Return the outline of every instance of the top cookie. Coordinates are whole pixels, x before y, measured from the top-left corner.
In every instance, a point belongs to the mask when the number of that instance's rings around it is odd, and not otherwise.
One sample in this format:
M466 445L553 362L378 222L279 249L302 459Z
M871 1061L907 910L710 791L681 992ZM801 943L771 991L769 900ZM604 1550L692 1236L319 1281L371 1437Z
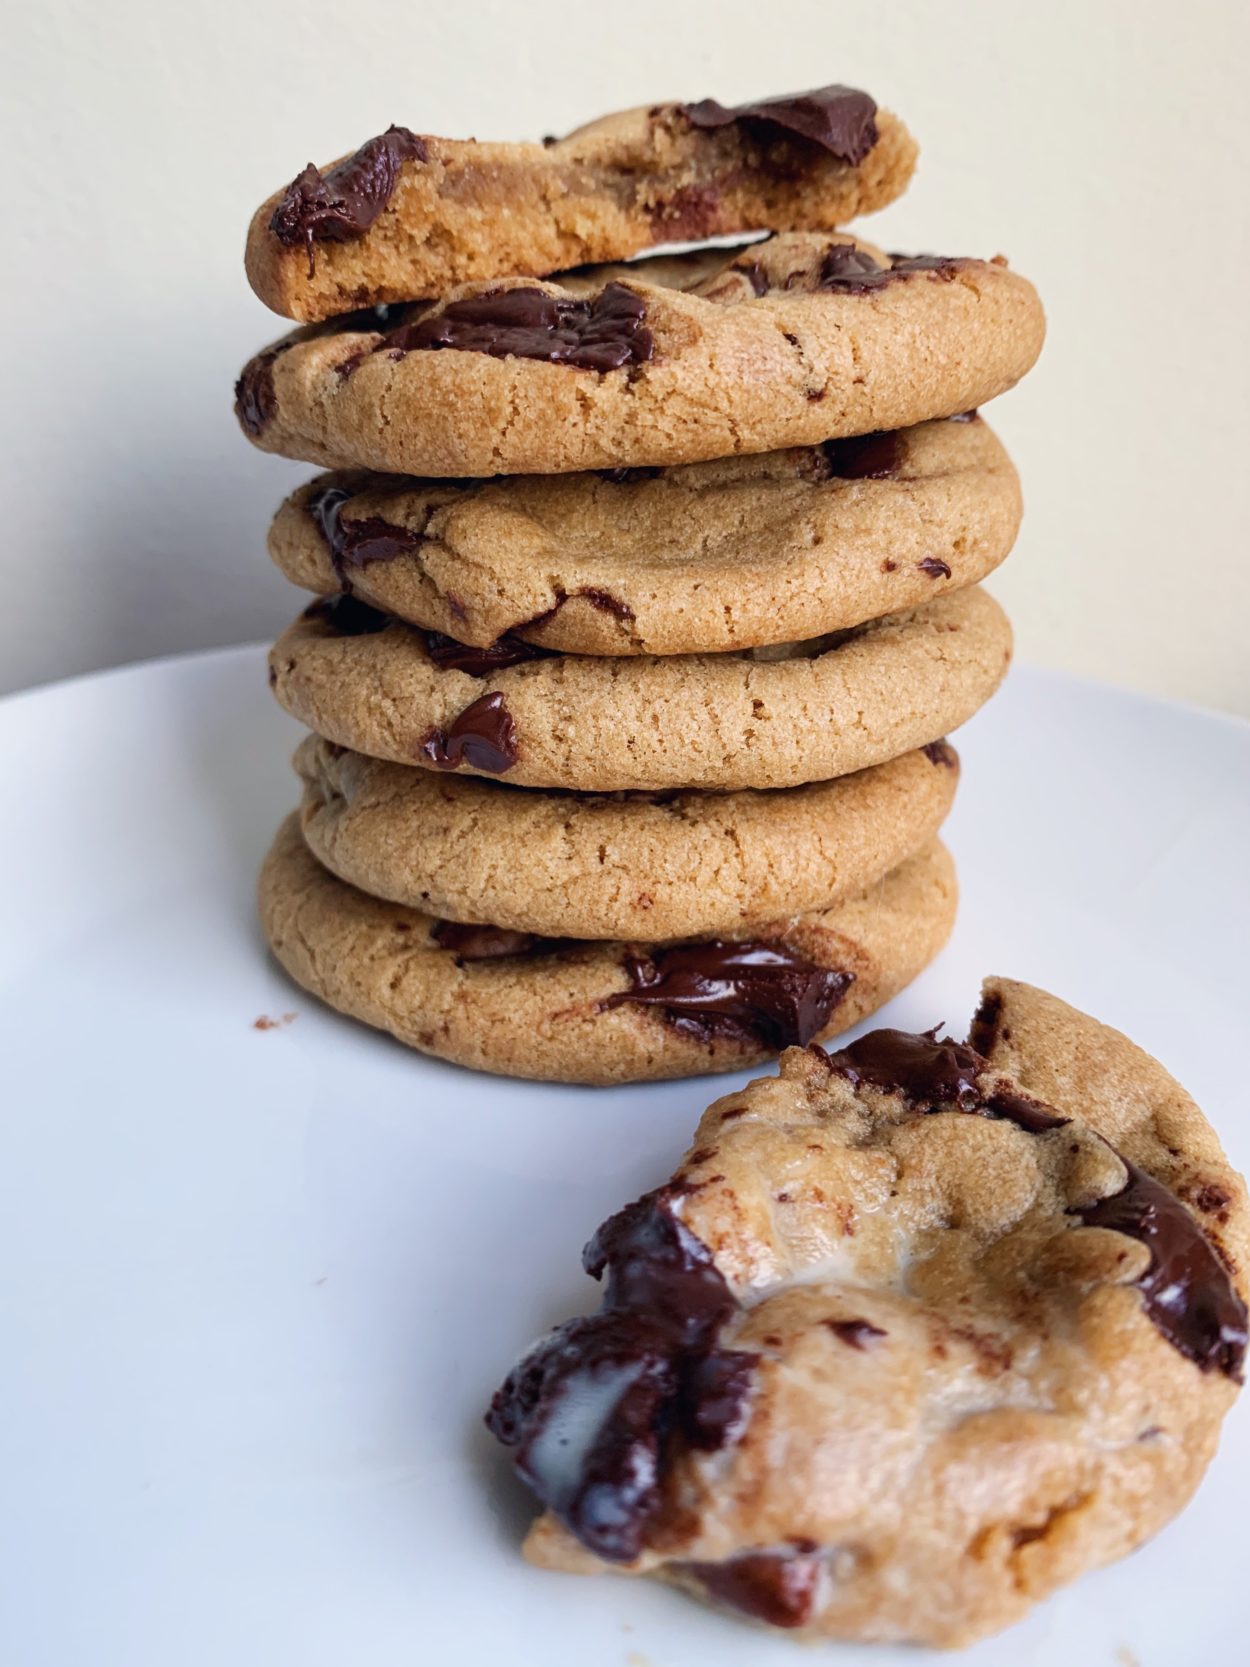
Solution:
M521 274L538 275L584 263L627 259L650 245L758 230L829 230L891 202L905 189L914 168L917 146L901 122L854 88L831 86L726 109L714 100L640 108L593 121L562 140L515 144L445 140L394 126L322 172L312 164L258 209L249 228L245 259L249 281L262 302L284 316L309 323L362 306L435 296L462 282Z
M657 1574L741 1614L815 1636L960 1646L1013 1621L1056 1587L1137 1547L1183 1506L1201 1477L1244 1372L1250 1216L1245 1188L1196 1105L1156 1062L1117 1033L1034 988L991 981L967 1044L883 1029L834 1052L790 1050L779 1070L711 1106L674 1180L613 1217L586 1246L586 1271L607 1276L602 1313L571 1322L537 1345L496 1396L489 1422L549 1509L525 1545L533 1561L570 1570Z
M458 477L678 464L820 443L834 437L898 428L969 410L1007 390L1030 368L1040 351L1045 322L1035 289L1000 260L890 256L848 236L791 233L735 250L715 249L565 273L556 281L511 280L462 287L443 302L352 315L294 333L252 358L236 387L236 411L244 431L261 449L327 466Z

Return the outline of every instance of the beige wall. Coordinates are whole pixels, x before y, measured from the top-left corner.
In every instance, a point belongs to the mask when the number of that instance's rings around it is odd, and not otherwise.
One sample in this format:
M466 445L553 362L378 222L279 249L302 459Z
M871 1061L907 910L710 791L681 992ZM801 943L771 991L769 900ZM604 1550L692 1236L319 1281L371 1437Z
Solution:
M1241 0L1065 0L1061 3L792 0L628 0L596 6L520 0L425 6L406 0L223 0L193 8L147 0L59 0L14 12L6 30L4 333L5 411L0 686L11 687L121 660L268 634L293 608L263 556L262 531L274 502L304 471L251 453L229 416L230 382L241 360L278 328L245 289L238 255L250 208L310 158L325 160L395 120L429 131L502 137L562 130L606 109L667 97L739 99L839 79L862 85L903 114L922 141L922 167L909 197L871 225L890 246L1007 255L1041 286L1052 337L1038 372L992 414L1024 473L1029 516L1016 554L994 586L1013 612L1025 657L1250 714L1250 580L1245 487L1250 436L1250 237L1248 233L1250 8Z

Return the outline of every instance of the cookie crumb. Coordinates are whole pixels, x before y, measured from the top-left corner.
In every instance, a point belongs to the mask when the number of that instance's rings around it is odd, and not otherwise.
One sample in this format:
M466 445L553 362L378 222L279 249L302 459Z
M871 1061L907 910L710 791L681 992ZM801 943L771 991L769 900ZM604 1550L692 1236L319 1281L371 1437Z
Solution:
M296 1012L286 1012L277 1017L262 1014L253 1021L252 1028L262 1032L283 1028L291 1024L298 1017Z

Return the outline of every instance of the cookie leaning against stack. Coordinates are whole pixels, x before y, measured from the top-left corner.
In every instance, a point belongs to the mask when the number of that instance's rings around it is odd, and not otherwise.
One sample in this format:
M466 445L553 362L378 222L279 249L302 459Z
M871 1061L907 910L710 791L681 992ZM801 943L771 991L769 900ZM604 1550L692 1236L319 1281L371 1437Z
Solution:
M283 573L318 597L274 644L269 681L282 704L316 733L296 755L305 802L279 833L261 875L261 914L275 954L306 989L419 1049L483 1069L594 1084L735 1068L845 1028L887 1000L936 955L954 920L954 869L935 836L954 794L959 761L943 738L993 694L1010 658L1010 627L978 583L1009 553L1021 514L1015 470L976 408L1011 386L1037 358L1044 324L1035 291L998 260L889 255L835 228L905 188L916 150L904 127L860 92L833 87L729 110L712 101L629 112L543 146L457 144L394 128L322 173L312 165L257 213L248 239L248 272L261 298L305 325L253 358L235 390L239 423L257 446L329 468L279 509L269 547ZM659 241L759 230L764 241L624 262Z

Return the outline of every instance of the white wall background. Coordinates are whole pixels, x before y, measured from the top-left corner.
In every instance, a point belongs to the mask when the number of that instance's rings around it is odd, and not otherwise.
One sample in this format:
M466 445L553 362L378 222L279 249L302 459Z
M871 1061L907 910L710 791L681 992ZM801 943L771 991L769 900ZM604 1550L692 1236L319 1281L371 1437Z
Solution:
M204 7L143 0L47 0L7 11L5 29L3 344L0 687L11 688L125 660L272 634L300 603L270 570L261 540L272 507L307 470L255 454L234 428L230 387L241 361L282 327L249 295L239 257L251 208L311 158L323 163L394 121L452 136L536 136L633 103L714 95L727 102L844 79L902 113L922 143L921 169L908 197L870 225L886 245L1009 256L1043 291L1052 334L1039 370L992 412L1024 475L1029 514L1019 547L993 586L1012 611L1024 657L1250 714L1250 575L1245 506L1250 424L1250 118L1246 94L1250 9L1242 0L873 0L626 0L595 6L524 0L431 5L400 0L217 0Z

